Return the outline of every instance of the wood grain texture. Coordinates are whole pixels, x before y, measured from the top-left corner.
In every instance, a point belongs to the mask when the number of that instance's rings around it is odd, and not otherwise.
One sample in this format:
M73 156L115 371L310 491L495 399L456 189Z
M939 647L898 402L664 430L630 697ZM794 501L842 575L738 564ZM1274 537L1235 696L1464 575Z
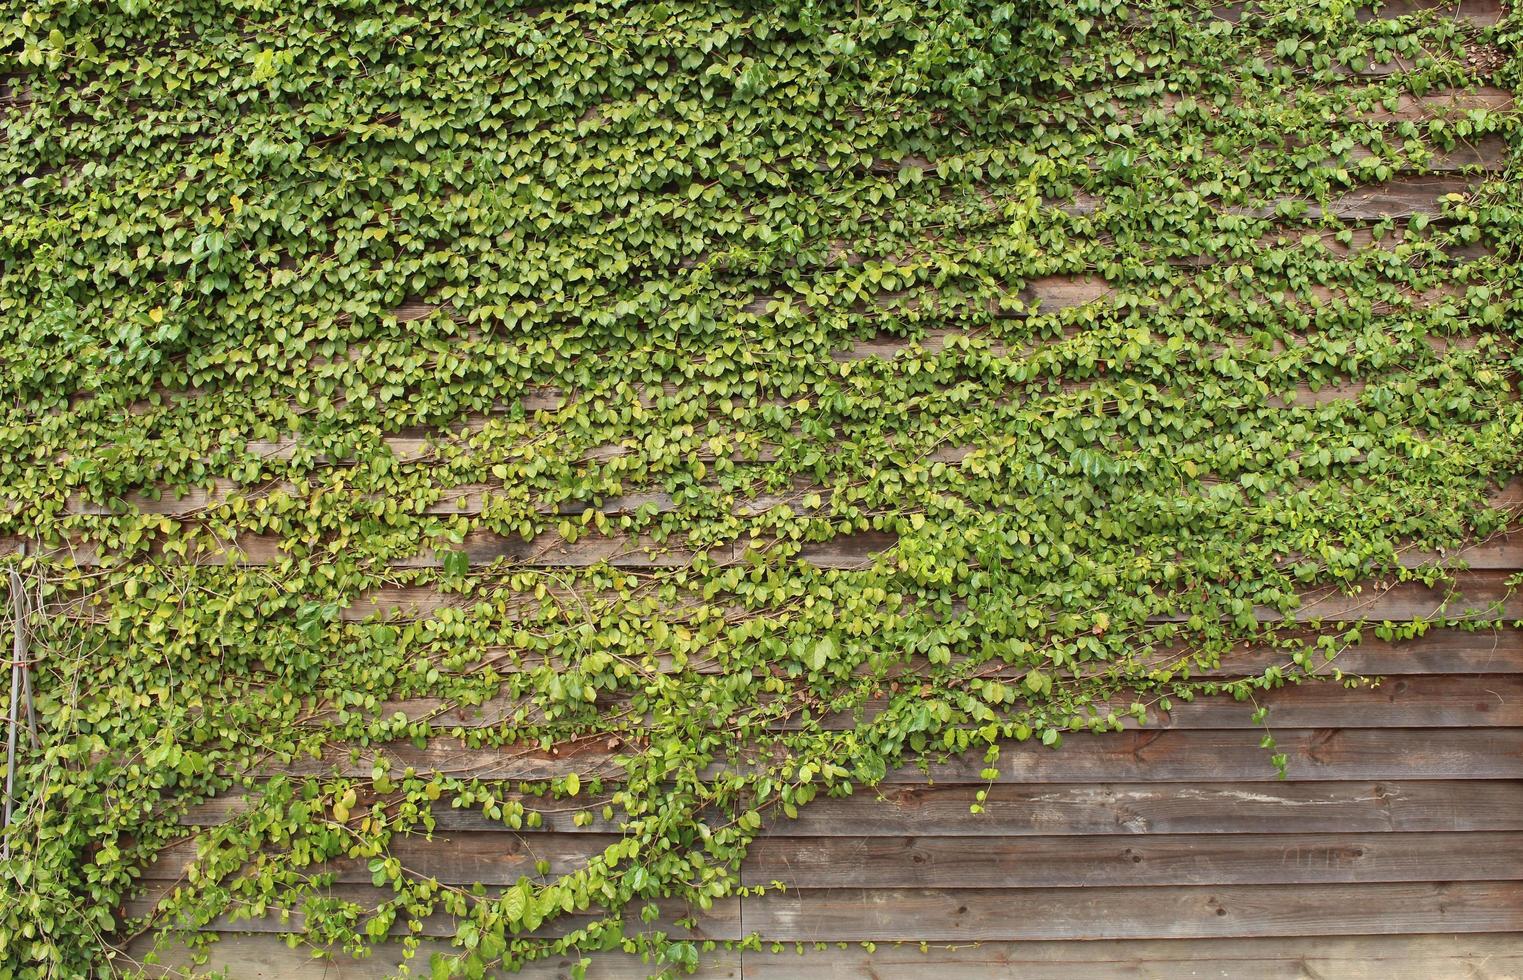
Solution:
M802 977L835 980L1033 980L1443 980L1514 980L1523 975L1523 941L1513 934L1484 934L1167 940L986 942L973 945L882 945L870 953L858 946L737 952L720 949L704 954L693 980L797 980ZM444 941L424 940L414 960L405 960L399 945L382 945L371 958L356 960L335 949L330 959L315 959L312 947L289 948L282 937L266 935L226 935L210 948L208 962L196 972L209 973L225 969L232 980L374 980L394 976L399 965L410 962L416 974L434 952L449 954L452 948ZM618 953L592 953L588 980L646 980L652 967ZM579 957L566 956L528 965L514 976L525 980L564 980ZM192 965L190 953L171 944L149 976L177 976ZM128 951L140 959L152 945L147 936Z
M764 828L763 835L782 838L938 835L985 839L992 836L1043 835L1259 834L1504 831L1523 830L1523 781L1440 780L1364 782L998 784L986 788L963 785L888 785L844 799L822 800L800 810L797 820L777 820ZM981 815L968 812L981 788L986 792Z
M753 845L742 867L743 882L750 885L767 885L777 880L792 888L1046 888L1169 885L1304 884L1407 881L1523 880L1523 834L1484 833L1236 835L1232 834L1065 837L981 837L975 842L964 836L768 838Z
M1436 17L1468 21L1481 26L1497 23L1506 12L1501 0L1384 0L1384 2L1358 6L1355 17L1364 21L1369 21L1432 13Z
M1176 731L1136 730L1098 735L1085 733L1067 735L1060 750L1030 742L1006 744L998 761L998 783L1274 781L1277 775L1256 729ZM1289 778L1298 781L1473 779L1523 779L1523 728L1461 729L1411 729L1318 728L1274 730L1279 750L1289 757ZM617 780L623 772L615 757L632 747L609 748L602 739L563 746L550 752L519 746L474 749L452 738L436 737L423 749L407 742L359 749L356 755L345 746L335 747L322 757L267 762L253 776L338 774L369 779L376 758L389 758L392 772L438 773L487 779L540 780L559 778L571 772ZM934 759L887 773L884 784L984 783L982 756Z
M1137 888L1123 887L1031 889L838 889L797 891L746 898L745 927L781 941L848 941L901 939L930 941L1192 938L1426 933L1502 932L1523 930L1523 882L1435 882L1429 883L1221 886Z
M1460 882L994 889L969 888L835 889L780 891L745 898L743 923L740 898L720 900L706 910L693 912L693 938L738 939L753 931L783 942L889 941L964 942L997 940L1156 939L1523 931L1523 881ZM214 923L213 931L285 933L301 931L303 915L297 910L288 917L273 914ZM363 906L376 903L388 892L368 886L335 885L330 894ZM424 921L421 936L452 936L453 920L442 913ZM553 935L587 924L586 915L568 915L542 927L541 934ZM664 901L662 918L652 927L671 928L671 918L686 911ZM128 914L142 914L155 892L127 904Z
M1150 702L1142 720L1126 714L1135 697L1126 694L1089 706L1088 711L1103 717L1110 711L1125 728L1166 729L1259 728L1250 713L1259 707L1272 711L1271 724L1295 727L1322 727L1348 724L1363 727L1484 727L1518 725L1519 681L1516 675L1436 677L1422 675L1361 681L1309 682L1256 693L1241 701L1227 695ZM436 732L513 727L522 718L536 720L542 717L532 698L501 696L470 704L438 698L412 698L381 701L367 715L379 719L401 715L416 723L428 722ZM865 699L854 710L840 710L806 720L798 716L783 717L766 726L774 731L802 730L813 725L827 731L853 729L882 715L892 704L883 697ZM599 703L603 711L625 714L631 711L627 695L602 696ZM333 711L313 713L308 726L319 727L333 720ZM988 671L984 675L1018 681L1023 670ZM914 663L898 677L913 681L916 671ZM764 698L760 708L787 703L777 698ZM1347 697L1353 713L1343 711L1342 698Z
M893 785L861 790L851 797L817 800L790 820L774 814L761 830L761 836L785 838L901 836L985 837L1180 834L1262 834L1523 831L1523 781L1436 780L1432 781L1219 783L1112 783L957 785ZM475 809L454 807L441 802L432 809L439 835L466 832L523 835ZM217 826L247 808L244 790L231 790L190 809L180 822L187 826ZM555 807L544 813L544 832L563 834L606 834L619 832L618 821L605 821L598 810L602 797L588 797L594 820L583 828L573 824L573 812ZM969 809L979 791L985 791L984 813L974 816ZM499 796L535 808L540 798L509 794Z
M637 906L624 917L626 932L633 933L641 929L665 931L675 937L696 939L737 939L743 934L739 918L740 909L738 898L717 902L706 910L691 909L684 903L659 898L653 900L660 915L650 923L642 923ZM252 907L234 901L228 912L204 927L205 931L220 933L294 934L304 930L304 914L300 908L283 908L271 905L251 916ZM372 910L396 896L390 888L378 888L368 884L336 884L324 889L323 897L349 902L361 909ZM174 881L149 881L141 893L124 903L125 914L131 917L145 916L174 888ZM526 936L539 938L563 935L602 920L604 916L575 912L561 915ZM442 910L424 918L417 936L450 937L456 933L457 919ZM398 922L390 932L393 937L409 934L405 923ZM161 919L152 923L153 928L167 929L173 925ZM501 888L485 888L484 895L495 898ZM677 921L692 918L693 926L679 925Z
M1025 782L1125 781L1192 782L1219 780L1269 781L1275 779L1255 731L1132 731L1102 735L1076 734L1067 737L1060 751L1049 750L1028 742L1006 747L999 761L1000 781ZM1275 729L1278 750L1289 756L1289 778L1298 781L1366 779L1523 779L1523 729L1384 729ZM938 782L977 781L982 759L961 758L929 763L929 776ZM889 776L892 782L910 781L911 768Z
M1334 883L1523 879L1523 832L1413 833L1229 834L1119 836L981 836L975 844L968 836L905 836L769 837L754 843L741 867L743 884L766 886L779 881L791 888L1000 888ZM569 875L619 839L616 835L458 831L434 837L401 836L392 840L387 850L408 872L452 885L508 886L525 876L535 878L537 862L546 862L549 876ZM181 880L194 855L189 847L173 847L145 870L145 880ZM336 858L320 866L339 884L362 885L372 880L366 859Z
M1158 703L1150 706L1144 721L1126 714L1133 699L1126 695L1091 707L1096 715L1114 712L1126 727L1156 729L1260 728L1252 716L1255 708L1267 708L1269 725L1306 728L1339 726L1377 728L1439 727L1494 727L1523 725L1523 674L1425 675L1390 677L1351 688L1334 681L1309 682L1256 693L1244 702L1229 696L1204 696L1191 701L1172 699L1166 709ZM429 721L437 730L491 728L512 724L519 711L537 714L532 699L503 696L468 706L437 698L414 698L383 701L369 714L378 719L402 715L413 721ZM807 721L794 716L772 727L794 730L817 725L827 730L850 730L886 711L891 702L880 698L864 701L857 711L831 713ZM602 699L605 710L619 710L627 698ZM316 715L312 723L326 722L332 715ZM1018 677L1022 672L1014 669L999 676Z
M1383 103L1369 111L1359 114L1363 119L1374 122L1413 121L1438 118L1451 118L1471 111L1506 112L1517 111L1516 96L1511 91L1490 85L1480 85L1468 88L1443 90L1419 96L1408 93L1399 94L1391 104Z
M871 954L858 947L797 950L791 946L778 953L745 953L741 974L748 980L792 980L801 976L826 980L1018 980L1334 980L1514 980L1523 975L1523 943L1509 934L1177 940L987 942L973 945L936 945L922 952L917 945L880 946ZM728 965L716 960L714 976L724 976Z

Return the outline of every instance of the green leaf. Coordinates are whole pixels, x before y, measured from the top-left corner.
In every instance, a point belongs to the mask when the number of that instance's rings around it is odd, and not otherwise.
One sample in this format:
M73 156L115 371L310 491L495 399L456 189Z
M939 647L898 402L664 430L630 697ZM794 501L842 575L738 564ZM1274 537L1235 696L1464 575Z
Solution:
M468 553L461 551L450 551L444 553L442 557L442 565L445 575L453 577L463 577L469 572L470 562Z

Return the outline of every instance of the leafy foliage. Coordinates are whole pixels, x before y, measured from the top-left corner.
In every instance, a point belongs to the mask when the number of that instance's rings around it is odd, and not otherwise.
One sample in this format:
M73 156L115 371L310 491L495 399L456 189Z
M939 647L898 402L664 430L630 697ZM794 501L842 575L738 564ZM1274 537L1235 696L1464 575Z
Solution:
M57 0L0 23L8 104L0 153L0 355L4 361L0 533L33 549L15 562L43 599L32 625L43 741L22 758L23 807L1 875L0 975L77 975L103 968L136 932L298 909L311 942L359 952L440 912L454 917L459 955L433 961L438 977L620 945L659 969L691 967L700 949L654 902L699 909L739 892L738 863L763 823L876 781L906 760L979 751L994 779L1002 743L1113 729L1167 699L1253 691L1331 672L1347 644L1445 625L1491 626L1497 610L1450 609L1417 623L1319 623L1303 594L1445 580L1431 553L1489 537L1516 518L1487 499L1520 471L1517 122L1505 111L1473 109L1422 120L1400 111L1412 98L1487 83L1517 87L1516 23L1488 29L1433 15L1380 19L1344 0L1268 0L1222 16L1189 3L695 3L195 2L88 4ZM583 866L465 892L412 873L389 850L452 804L525 829L570 812L619 836ZM1344 195L1503 139L1510 167L1406 219L1344 220ZM145 916L129 910L146 863L193 848L187 876ZM1201 673L1249 641L1284 654L1264 674L1230 682ZM368 905L330 895L332 857L363 860L379 890ZM237 815L191 834L181 823L195 803L240 789ZM462 728L452 709L491 703L500 723ZM440 770L453 751L502 761L465 775ZM1043 304L1068 284L1085 302Z

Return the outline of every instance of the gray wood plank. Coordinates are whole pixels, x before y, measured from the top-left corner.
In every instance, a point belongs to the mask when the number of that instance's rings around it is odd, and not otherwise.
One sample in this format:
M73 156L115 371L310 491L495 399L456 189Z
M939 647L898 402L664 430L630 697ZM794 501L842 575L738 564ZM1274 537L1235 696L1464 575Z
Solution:
M1227 695L1172 700L1168 708L1153 704L1142 722L1126 713L1134 699L1126 694L1090 707L1099 716L1113 710L1127 727L1178 729L1261 728L1252 715L1260 707L1268 709L1268 723L1277 727L1478 727L1523 726L1523 674L1488 675L1422 675L1389 677L1351 687L1331 680L1313 681L1255 693L1250 700L1239 701ZM401 714L414 721L428 720L439 730L459 728L493 728L512 723L518 711L527 710L532 717L536 710L532 699L504 696L467 706L439 698L392 699L379 703L371 714L378 719ZM891 702L880 698L863 701L859 712L835 712L808 722L792 716L773 727L796 730L816 725L831 730L849 730L887 710ZM605 710L627 710L627 699L615 697L601 701ZM313 716L313 724L324 723L330 715Z
M1163 980L1306 980L1310 977L1344 980L1437 980L1460 976L1476 980L1514 980L1523 975L1523 935L1509 933L1173 940L988 942L975 945L881 945L871 953L856 944L819 950L788 945L778 952L717 950L703 955L695 980L793 980L802 976L827 980L918 980L933 975L941 980ZM182 946L170 946L149 976L206 974L225 969L232 980L378 980L395 975L397 966L409 961L416 973L434 951L449 954L453 948L443 940L424 940L415 959L406 961L398 945L382 945L371 958L355 959L335 950L331 959L315 959L311 947L289 948L281 936L226 934L211 946L207 964L192 969L190 955ZM635 957L617 953L592 953L588 980L644 980L652 969ZM577 957L565 956L529 965L515 975L526 980L565 979ZM132 945L128 953L139 960L152 945L149 936Z
M1523 832L1475 833L1254 834L1047 836L908 836L768 837L755 842L741 867L743 884L766 886L780 882L792 888L999 888L1391 882L1523 879ZM506 886L537 875L536 862L544 861L551 877L573 873L620 838L606 835L459 831L434 836L398 836L387 850L409 872L450 885ZM180 881L193 862L191 847L171 847L145 870L144 880ZM371 881L366 859L336 858L311 870L331 874L338 884L362 885Z
M1139 731L1069 734L1060 748L1048 748L1033 741L1006 744L998 763L998 783L1270 781L1278 778L1256 730L1245 730ZM1523 728L1465 729L1394 729L1322 728L1275 730L1279 751L1288 755L1290 780L1523 779ZM623 773L614 756L630 748L608 749L599 738L548 752L521 746L473 748L443 736L420 748L410 743L361 748L352 759L348 747L334 747L325 757L266 762L253 776L341 774L363 779L370 777L375 759L389 758L392 771L438 772L486 779L537 780L558 778L574 771L584 776L618 777ZM937 782L982 783L983 758L976 754L967 757L935 758L887 774L885 784Z
M888 941L966 942L995 940L1170 939L1252 936L1295 936L1523 931L1523 882L1464 882L991 889L834 889L778 891L745 898L743 921L739 899L724 899L694 914L694 938L738 939L752 931L783 942ZM290 933L303 929L300 912L284 918L278 915L213 923L212 931ZM386 892L366 886L334 886L332 894L363 904L377 902ZM421 936L453 936L454 922L442 914L425 921ZM553 935L586 924L586 916L569 915L543 927L540 934ZM128 903L128 914L142 914L152 894ZM666 902L668 916L682 912L674 903Z
M1367 782L997 784L989 787L962 785L895 785L861 789L849 798L818 798L791 820L776 815L763 829L761 835L788 838L855 836L933 835L975 837L1035 835L1243 834L1523 831L1523 780L1438 780ZM432 811L439 834L464 831L522 834L472 808L456 808L441 801ZM216 826L246 809L247 798L242 790L232 790L192 808L180 822L187 826ZM573 823L574 812L554 805L544 815L543 832L603 834L620 832L617 820L605 821L598 810L605 798L588 797L594 820L582 828ZM975 816L969 810L978 791L985 791L984 812ZM542 798L506 794L534 809Z
M931 975L941 980L1170 980L1189 980L1439 980L1464 977L1474 980L1514 980L1523 975L1523 938L1515 934L1474 934L1468 935L1176 940L991 942L965 945L883 945L870 953L857 946L800 952L791 945L776 953L746 953L743 972L747 980L788 980L803 976L828 980L920 980Z
M742 866L743 883L753 886L782 882L791 888L996 888L1329 883L1523 879L1523 834L1513 833L1242 834L1171 835L1075 837L1001 837L859 836L804 838L771 837L755 842Z
M769 893L745 901L745 928L781 941L927 940L969 942L995 940L1125 939L1492 932L1523 931L1523 882L1436 883L1041 889L835 889Z

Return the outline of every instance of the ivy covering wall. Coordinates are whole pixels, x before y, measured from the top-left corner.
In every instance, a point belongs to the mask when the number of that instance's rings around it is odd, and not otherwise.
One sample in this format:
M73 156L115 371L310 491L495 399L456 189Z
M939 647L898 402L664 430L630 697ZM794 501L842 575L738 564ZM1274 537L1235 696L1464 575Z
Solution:
M1328 618L1304 604L1319 588L1371 599L1408 581L1444 588L1456 551L1518 524L1491 496L1523 470L1519 369L1520 133L1508 105L1417 120L1402 107L1438 92L1517 87L1516 18L1489 28L1427 12L1388 18L1345 0L1271 0L1216 10L1183 2L570 3L56 1L0 18L5 137L0 147L0 530L26 592L40 741L21 738L16 819L0 874L0 976L67 976L132 967L118 951L146 929L180 942L219 918L302 912L308 940L342 954L414 936L426 916L454 915L459 956L417 962L417 973L476 975L529 960L623 946L658 970L695 965L700 945L653 919L658 898L700 909L739 891L738 864L758 830L820 797L858 792L904 762L1035 739L1060 751L1064 732L1113 730L1172 699L1237 696L1317 675L1337 684L1339 650L1440 625L1490 629L1498 609L1455 604L1410 622L1369 621L1352 600ZM581 868L472 892L441 886L388 854L397 835L429 833L434 808L455 805L525 829L566 811L621 835ZM1393 218L1349 211L1360 190L1442 171L1455 188ZM171 847L193 854L183 881L134 912L142 869ZM366 859L380 904L329 897L323 861ZM1244 642L1276 650L1276 667L1232 682L1200 674ZM237 816L193 834L181 822L191 805L235 792ZM1502 172L1466 168L1467 149L1501 145ZM462 729L453 710L496 704L499 723ZM1266 768L1283 763L1263 712Z

